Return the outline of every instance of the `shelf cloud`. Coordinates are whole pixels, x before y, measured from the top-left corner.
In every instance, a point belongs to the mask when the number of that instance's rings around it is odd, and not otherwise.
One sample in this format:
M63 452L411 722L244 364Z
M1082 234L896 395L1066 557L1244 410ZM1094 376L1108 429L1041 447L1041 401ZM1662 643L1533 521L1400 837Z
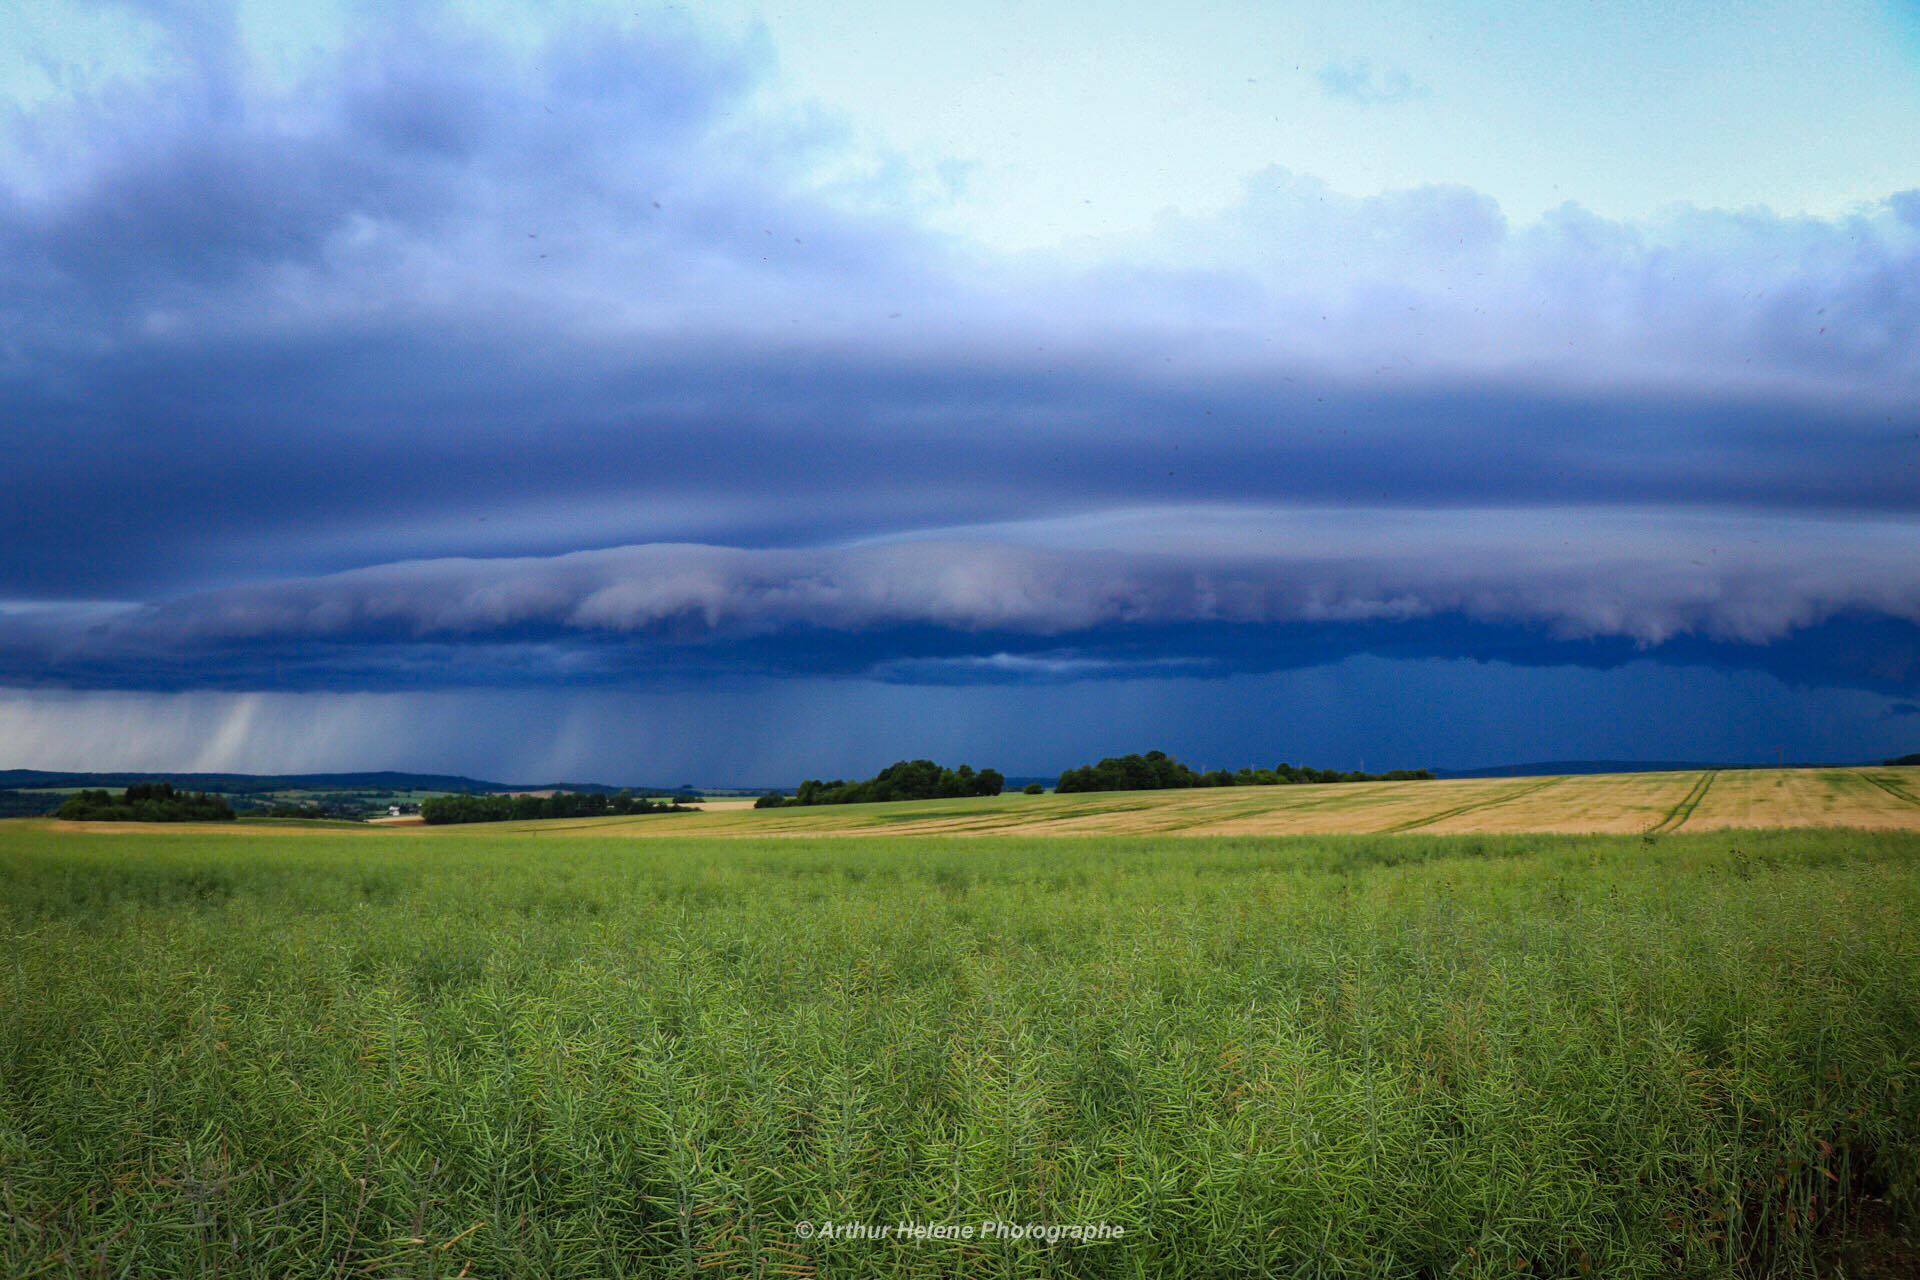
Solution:
M480 685L521 679L520 661L593 666L614 651L694 654L703 670L760 671L787 640L792 664L819 662L822 636L839 666L898 679L1030 680L1140 671L1139 659L1122 659L1135 636L1155 635L1163 664L1207 633L1295 627L1369 627L1445 619L1460 621L1459 653L1471 653L1475 626L1532 629L1547 645L1611 639L1646 654L1681 639L1760 647L1840 617L1873 616L1920 627L1920 570L1909 521L1814 522L1532 510L1420 512L1342 509L1301 511L1167 511L989 528L852 546L763 549L665 543L509 559L452 558L388 564L304 579L235 586L150 605L25 612L0 622L16 670L139 682L137 671L172 672L209 653L231 663L262 652L306 682L397 663L413 682ZM1005 653L1008 638L1019 638L1033 652Z

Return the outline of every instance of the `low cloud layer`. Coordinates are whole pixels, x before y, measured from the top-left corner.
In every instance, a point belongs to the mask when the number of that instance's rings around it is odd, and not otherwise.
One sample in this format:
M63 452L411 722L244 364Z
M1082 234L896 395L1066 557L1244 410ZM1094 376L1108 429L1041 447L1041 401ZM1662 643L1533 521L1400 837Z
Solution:
M638 546L541 558L412 562L293 582L229 589L143 610L126 625L132 633L185 642L353 638L456 639L529 629L707 638L809 628L854 632L901 626L1050 635L1143 624L1392 621L1454 612L1477 621L1539 624L1567 638L1619 636L1653 646L1685 633L1760 645L1843 612L1877 613L1920 623L1920 522L1825 524L1811 528L1752 522L1510 512L1408 513L1277 514L1231 522L1195 551L1058 549L993 542L926 539L856 547L760 550L691 545ZM1165 542L1178 545L1186 530L1165 528Z
M903 680L995 682L1183 672L1226 635L1305 627L1360 629L1362 649L1398 625L1449 619L1468 626L1456 643L1470 650L1474 627L1529 629L1550 644L1616 640L1646 653L1683 640L1762 647L1839 618L1875 617L1920 627L1920 568L1913 521L1793 522L1600 511L1162 510L1089 519L1005 525L861 545L783 550L664 543L531 558L410 561L306 579L241 586L112 611L43 609L0 618L14 672L138 683L140 670L166 685L201 661L213 679L237 664L258 680L266 664L297 684L378 676L415 684L516 683L532 672L636 679L670 651L675 664L715 671L833 668ZM1273 665L1298 665L1299 654L1277 645Z

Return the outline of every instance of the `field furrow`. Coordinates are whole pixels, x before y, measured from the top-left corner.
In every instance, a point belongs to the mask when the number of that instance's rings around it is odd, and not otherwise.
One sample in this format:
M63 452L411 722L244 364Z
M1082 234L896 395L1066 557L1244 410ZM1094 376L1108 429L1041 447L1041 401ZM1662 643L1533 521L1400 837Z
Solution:
M1700 774L1688 792L1661 820L1648 830L1648 835L1657 835L1677 830L1685 824L1711 789L1717 772L1709 770Z

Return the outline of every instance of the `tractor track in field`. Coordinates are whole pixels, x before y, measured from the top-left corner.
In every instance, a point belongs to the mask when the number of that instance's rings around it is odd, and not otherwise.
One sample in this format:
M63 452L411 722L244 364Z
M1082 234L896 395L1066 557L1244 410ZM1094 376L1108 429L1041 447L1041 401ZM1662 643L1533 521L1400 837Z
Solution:
M1645 833L1649 836L1667 834L1677 831L1689 820L1710 789L1718 771L1707 769L1686 796L1673 806L1662 819Z
M1857 774L1861 778L1905 803L1920 806L1920 797L1914 796L1899 785L1862 771Z
M1504 804L1566 781L1565 777L1552 777L1534 784L1468 803L1381 829L1382 835L1411 831L1434 824L1452 817Z
M646 814L611 815L607 817L564 820L520 820L540 823L541 825L517 828L516 832L530 834L546 834L576 830L613 830L650 819L656 819L664 815L660 813ZM473 826L482 824L446 824Z

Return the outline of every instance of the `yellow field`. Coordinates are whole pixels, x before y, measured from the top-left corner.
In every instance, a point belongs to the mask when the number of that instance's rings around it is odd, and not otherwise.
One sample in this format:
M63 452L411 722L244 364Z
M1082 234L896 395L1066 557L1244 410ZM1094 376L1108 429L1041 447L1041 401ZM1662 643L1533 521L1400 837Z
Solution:
M1920 768L1849 768L1841 769L1737 770L1263 787L1031 796L762 810L735 808L695 813L488 826L557 835L584 830L607 835L740 837L854 835L1161 835L1204 836L1419 832L1426 833L1648 833L1740 827L1807 827L1920 828Z
M1920 830L1920 767L1853 767L1812 769L1726 770L1260 787L981 798L764 810L725 800L700 811L621 817L425 827L415 819L362 826L395 836L466 831L563 836L570 833L636 837L969 836L1133 835L1226 836L1337 834L1508 834L1539 833L1656 834L1717 829L1838 827ZM170 826L270 835L352 831L353 824L286 822ZM58 829L130 834L153 829L144 823L53 823Z

